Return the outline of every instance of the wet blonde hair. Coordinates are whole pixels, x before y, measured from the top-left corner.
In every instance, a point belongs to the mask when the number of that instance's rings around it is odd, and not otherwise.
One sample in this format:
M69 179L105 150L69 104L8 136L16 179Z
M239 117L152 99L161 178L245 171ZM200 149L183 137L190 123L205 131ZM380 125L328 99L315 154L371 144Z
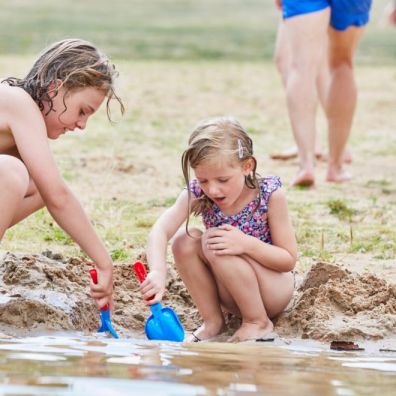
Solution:
M206 209L212 207L213 201L203 193L200 197L191 204L190 177L190 168L194 169L203 162L210 161L217 161L221 158L224 158L230 162L242 166L249 159L253 161L254 165L251 173L245 177L245 183L247 187L253 189L258 188L259 184L256 172L257 162L253 154L253 143L246 131L237 120L231 117L216 117L201 121L194 129L190 136L188 143L188 148L183 152L181 161L183 173L188 193L188 203L189 211L186 226L187 234L190 214L197 215L201 214Z
M115 92L114 81L118 74L113 64L111 64L108 58L103 54L90 42L79 39L67 39L55 43L44 50L40 55L27 75L22 79L10 77L2 81L11 86L19 87L25 90L33 99L42 111L46 102L50 105L47 114L53 109L53 97L57 95L60 86L66 88L65 95L69 90L91 87L104 91L107 97L106 109L109 120L111 121L110 108L110 102L113 98L118 102L122 113L124 112L124 107L122 101ZM62 82L59 86L57 79Z

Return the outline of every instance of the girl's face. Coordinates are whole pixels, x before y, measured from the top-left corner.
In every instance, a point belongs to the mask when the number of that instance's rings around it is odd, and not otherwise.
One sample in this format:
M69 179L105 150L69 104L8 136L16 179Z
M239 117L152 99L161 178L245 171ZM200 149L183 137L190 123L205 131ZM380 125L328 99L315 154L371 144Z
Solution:
M247 188L245 184L245 178L253 169L253 161L249 159L242 164L238 162L234 161L220 160L205 161L200 164L194 169L195 175L204 193L223 211L226 209L232 209L239 204L241 198L242 200Z
M45 105L43 112L47 130L47 134L50 139L56 139L61 135L76 128L82 130L85 128L88 119L100 106L104 100L106 95L104 91L91 87L66 91L62 86L55 97L53 97L53 109L46 115L48 111L48 105Z

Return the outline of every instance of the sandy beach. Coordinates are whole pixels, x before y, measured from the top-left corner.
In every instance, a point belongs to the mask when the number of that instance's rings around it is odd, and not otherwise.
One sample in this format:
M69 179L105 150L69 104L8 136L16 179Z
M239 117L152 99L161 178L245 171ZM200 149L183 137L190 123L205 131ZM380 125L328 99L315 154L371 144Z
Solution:
M384 270L379 276L368 272L353 272L339 265L322 262L318 262L307 272L296 272L297 287L289 307L275 321L275 330L282 342L296 342L304 340L314 340L327 343L336 340L344 340L362 343L381 340L391 347L396 336L396 286L393 275ZM25 336L29 334L41 334L50 331L80 331L86 334L94 333L98 326L98 310L89 294L89 279L88 270L92 266L82 258L66 258L61 255L48 251L41 255L4 254L0 262L1 289L0 304L0 332L7 336ZM144 323L150 314L148 307L143 304L138 288L138 283L131 266L132 262L117 264L114 269L114 299L115 307L111 320L122 338L144 336ZM200 316L173 266L169 263L167 290L162 305L172 307L177 313L186 331L191 331L200 325ZM229 317L230 335L239 322L236 318ZM215 341L225 341L224 335Z

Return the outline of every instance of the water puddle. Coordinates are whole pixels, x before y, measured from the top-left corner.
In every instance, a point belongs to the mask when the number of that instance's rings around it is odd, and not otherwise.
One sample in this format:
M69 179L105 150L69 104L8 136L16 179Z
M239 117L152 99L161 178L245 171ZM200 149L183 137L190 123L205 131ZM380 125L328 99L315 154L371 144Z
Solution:
M187 344L149 342L141 339L125 339L117 340L95 336L90 337L77 334L0 340L0 395L92 395L99 396L140 395L148 396L155 395L183 396L196 395L344 395L394 395L396 387L396 352L335 352L320 344L312 346L298 345L241 344L211 343Z

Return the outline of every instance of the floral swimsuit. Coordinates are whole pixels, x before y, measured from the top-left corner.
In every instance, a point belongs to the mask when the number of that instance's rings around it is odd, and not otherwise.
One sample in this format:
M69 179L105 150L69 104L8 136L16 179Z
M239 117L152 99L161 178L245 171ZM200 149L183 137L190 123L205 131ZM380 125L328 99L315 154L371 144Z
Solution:
M267 218L269 200L272 193L281 187L281 182L279 177L275 176L269 176L259 180L260 195L248 204L237 214L228 216L222 213L219 207L214 202L210 208L205 210L202 214L203 222L206 228L217 227L223 224L229 224L240 229L245 234L255 237L266 243L272 244L269 226ZM195 198L199 198L203 193L198 181L195 179L190 182L190 190ZM261 198L259 207L254 211L258 203Z

